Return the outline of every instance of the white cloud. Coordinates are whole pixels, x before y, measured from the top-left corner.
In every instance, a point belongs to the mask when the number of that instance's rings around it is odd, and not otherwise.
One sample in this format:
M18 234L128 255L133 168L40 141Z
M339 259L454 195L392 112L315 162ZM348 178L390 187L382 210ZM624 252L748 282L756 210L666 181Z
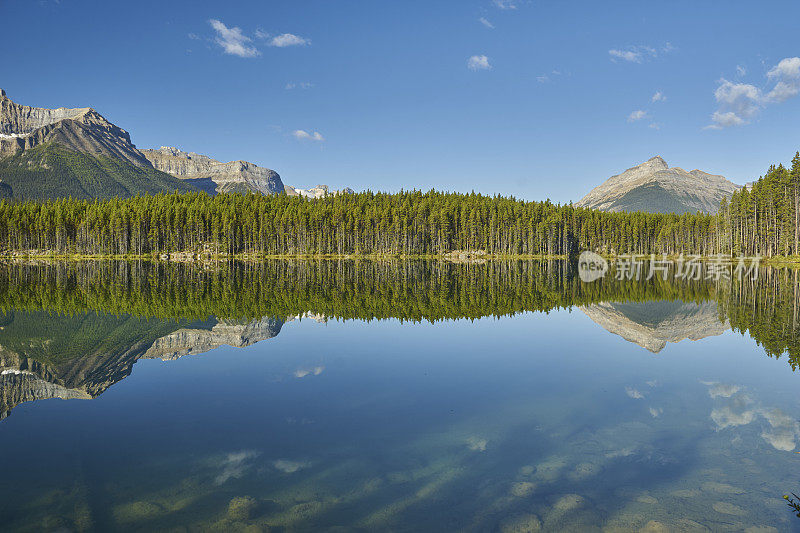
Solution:
M647 126L651 129L658 130L660 130L661 125L657 123L651 123Z
M712 410L710 417L715 423L718 430L746 425L751 423L756 420L757 414L756 410L746 408L737 402L732 405L725 405Z
M619 59L631 62L640 63L642 62L642 56L641 52L633 50L626 50L612 49L608 51L608 52L612 59L612 60Z
M194 33L188 33L188 38L192 40L200 40L200 36Z
M288 82L285 86L285 90L300 89L308 89L312 88L315 84L308 82Z
M745 67L737 64L736 69L737 76L741 77L745 76L747 72Z
M470 70L488 70L492 68L486 55L472 55L468 60L467 65Z
M704 128L707 129L721 129L734 126L738 126L746 124L747 122L733 112L723 112L717 111L712 114L712 123Z
M800 57L783 58L779 63L767 72L767 81L775 84L765 95L761 89L751 84L735 83L722 78L714 94L719 107L711 116L712 123L704 129L720 129L747 124L756 117L762 108L770 104L781 103L800 94ZM745 67L737 66L737 74L741 76L746 73Z
M630 122L635 122L643 119L647 117L647 112L643 110L636 110L632 112L628 115L627 121Z
M522 2L521 0L493 0L493 4L498 8L504 10L516 10Z
M639 391L635 388L628 386L624 388L626 393L630 398L637 399L643 399L645 396Z
M619 60L636 63L642 63L644 60L658 57L660 53L665 54L672 52L675 48L670 43L666 43L660 50L650 46L641 45L633 46L622 49L610 49L608 52L611 60L615 62Z
M304 46L310 44L310 40L290 33L286 33L273 37L269 42L269 46L284 48L282 47L297 46Z
M318 141L320 142L325 140L323 136L319 132L315 131L312 133L299 129L293 131L292 134L296 139L301 140L307 140Z
M793 451L797 445L796 439L800 436L800 424L791 417L777 407L768 411L764 411L761 413L771 426L770 430L763 430L761 436L771 445L778 450L787 451Z
M740 391L741 387L737 385L731 384L716 383L710 384L709 393L710 398L729 398Z
M318 366L311 368L303 368L297 369L294 373L295 378L302 378L311 375L318 376L324 371L325 367L323 366Z
M209 19L209 23L217 34L214 40L224 51L224 53L241 57L255 57L261 54L255 47L248 44L252 42L252 39L243 34L241 29L237 27L233 27L229 28L219 20L213 19Z
M712 411L710 416L717 426L717 430L749 425L761 417L768 423L770 427L763 427L760 436L775 449L783 451L793 451L797 446L797 441L800 437L800 424L794 418L778 408L760 408L756 406L754 401L743 392L739 386L722 384L713 382L702 382L709 387L709 395L714 398L717 405Z
M652 96L651 101L653 103L666 100L666 98L662 92L658 91Z
M768 93L767 98L770 102L782 102L797 95L800 91L800 57L784 58L766 74L770 80L776 81L774 88Z
M761 90L753 85L741 83L734 83L721 78L720 83L714 94L720 108L712 114L712 124L705 128L712 129L719 129L746 124L756 116L762 105L763 97Z
M484 17L481 17L477 20L486 27L490 29L495 29L495 26L488 20Z
M548 74L543 74L536 77L537 82L542 83L549 83L554 78L556 78L562 75L561 71L554 69Z

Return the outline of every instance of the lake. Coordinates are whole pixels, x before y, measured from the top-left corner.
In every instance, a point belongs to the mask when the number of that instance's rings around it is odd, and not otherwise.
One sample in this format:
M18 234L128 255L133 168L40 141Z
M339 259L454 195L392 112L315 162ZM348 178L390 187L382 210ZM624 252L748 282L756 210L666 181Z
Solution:
M616 279L612 274L587 284L567 261L438 261L276 260L259 263L186 264L113 262L0 264L0 529L7 531L107 530L334 531L800 531L800 525L782 495L800 491L800 417L797 271L762 267L757 279Z

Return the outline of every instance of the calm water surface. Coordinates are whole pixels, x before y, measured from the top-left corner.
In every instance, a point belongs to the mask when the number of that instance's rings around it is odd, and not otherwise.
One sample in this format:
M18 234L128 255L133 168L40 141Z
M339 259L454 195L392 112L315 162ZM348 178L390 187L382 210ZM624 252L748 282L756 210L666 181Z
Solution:
M491 265L404 264L362 265L336 263L212 269L114 266L0 266L0 417L0 530L94 530L587 531L800 531L782 495L800 491L800 399L795 361L797 290L793 272L768 272L753 286L630 282L586 287L563 264Z

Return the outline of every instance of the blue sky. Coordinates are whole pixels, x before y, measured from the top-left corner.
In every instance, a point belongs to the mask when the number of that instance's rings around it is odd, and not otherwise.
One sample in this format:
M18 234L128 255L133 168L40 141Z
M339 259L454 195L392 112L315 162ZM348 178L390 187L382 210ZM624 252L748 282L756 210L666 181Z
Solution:
M771 162L788 161L800 145L800 75L799 4L794 2L573 2L506 0L305 1L219 2L105 2L0 0L2 61L0 84L16 102L42 107L91 106L128 131L137 147L175 146L223 160L245 159L277 170L288 184L393 190L419 188L499 193L529 199L576 200L609 176L658 154L671 165L723 174L739 184L759 177Z

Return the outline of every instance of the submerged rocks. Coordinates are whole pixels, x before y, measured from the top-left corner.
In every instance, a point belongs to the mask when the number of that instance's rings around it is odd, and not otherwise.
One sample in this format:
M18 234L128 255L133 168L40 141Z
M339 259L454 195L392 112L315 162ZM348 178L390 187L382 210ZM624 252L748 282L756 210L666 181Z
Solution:
M720 513L738 516L742 516L747 514L745 510L740 507L735 505L728 502L716 502L711 506L714 510Z
M510 517L501 523L500 530L503 533L534 533L542 530L542 524L539 518L534 514L522 514Z
M241 521L249 519L257 505L257 503L255 499L249 496L243 496L241 497L235 497L230 500L228 507L228 517L234 520L239 520Z
M511 487L510 492L513 496L520 497L525 497L533 493L536 487L535 483L527 482L514 482Z

